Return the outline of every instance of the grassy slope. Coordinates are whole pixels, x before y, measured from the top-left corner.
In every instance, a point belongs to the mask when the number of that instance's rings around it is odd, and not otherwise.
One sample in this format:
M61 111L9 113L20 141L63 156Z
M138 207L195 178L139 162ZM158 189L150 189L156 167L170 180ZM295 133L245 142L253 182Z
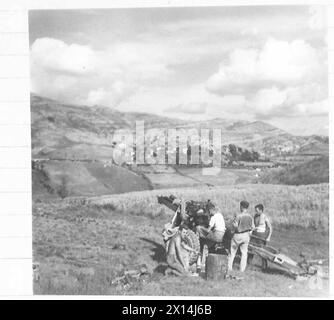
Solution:
M89 163L83 162L61 161L49 161L43 164L43 170L33 170L33 195L35 199L42 199L56 197L62 195L66 197L71 196L88 196L108 194L114 194L131 191L148 190L152 188L149 181L142 176L119 166L112 165L104 167L102 163L95 162Z
M325 293L315 290L307 291L307 284L293 281L273 268L269 274L264 274L256 266L247 270L245 282L222 282L205 281L201 279L182 279L164 277L161 272L164 268L164 248L160 234L162 225L171 219L165 215L155 219L149 217L113 212L108 210L100 209L97 217L95 209L89 208L79 209L72 208L68 211L58 210L52 214L34 219L34 260L41 263L41 282L35 286L35 293L72 294L111 294L166 295L253 296L316 295ZM296 231L292 237L290 232L275 229L272 245L283 247L288 254L297 259L301 248L315 258L328 256L328 235L317 232ZM153 273L152 281L145 285L139 285L128 290L111 285L111 281L124 269L133 269L144 262Z
M281 168L271 171L263 176L260 180L264 183L294 185L303 185L321 183L329 183L329 156L322 156L321 158L312 160L308 162L297 165L291 166L285 168Z
M33 238L34 260L40 262L41 280L35 287L35 293L76 294L196 295L223 296L314 296L326 293L327 284L324 282L324 290L309 290L307 283L298 283L272 268L270 273L263 273L255 266L249 267L244 281L238 282L233 281L219 282L206 281L202 279L182 279L170 277L164 277L162 273L165 263L164 249L161 237L161 229L166 222L170 221L172 213L156 204L148 205L148 201L152 201L158 191L138 192L110 197L102 197L84 206L66 202L40 203L34 205ZM299 251L306 252L310 258L328 257L328 232L319 228L315 230L300 228L287 229L280 225L281 218L278 210L270 212L275 230L272 241L273 246L284 249L285 253L298 260ZM328 220L328 202L316 210L312 209L310 204L316 205L316 199L328 197L328 186L294 187L280 187L280 193L278 186L266 186L268 199L278 193L278 199L285 199L290 205L285 209L293 211L292 204L299 208L300 216L305 213L304 219L312 219L312 215L320 216L324 221ZM111 281L124 269L132 269L144 262L153 273L151 281L128 289L111 285ZM235 193L235 197L242 194L253 203L256 196L264 196L265 190L260 186L252 186L252 191L245 191L249 187L244 185L243 189L217 188L203 195L203 190L196 190L202 199L209 196L225 194L223 202ZM195 189L177 190L187 196L194 195ZM291 219L296 225L297 219L292 213ZM301 199L302 193L305 198L309 196L309 202ZM229 207L233 202L225 202ZM163 193L169 194L170 190Z
M329 195L328 184L324 184L294 187L292 186L268 185L264 184L251 184L231 186L205 187L174 189L168 189L136 192L109 196L94 197L87 200L90 203L100 206L111 205L119 211L130 212L140 215L154 216L167 213L169 209L161 206L157 203L156 196L173 194L186 199L203 200L210 199L221 207L224 215L228 217L233 215L238 207L241 200L245 199L249 201L252 209L257 203L263 203L265 207L266 212L275 224L285 226L296 225L294 226L328 229L328 219ZM70 199L68 201L76 201Z
M66 196L88 196L108 194L116 194L126 192L155 189L203 186L208 185L218 186L221 185L230 185L242 183L251 183L254 179L254 170L242 169L237 170L224 168L218 173L214 175L208 175L203 172L201 168L184 168L186 167L174 168L170 167L160 169L153 166L136 169L136 173L125 168L113 165L105 167L100 162L94 162L90 163L86 162L60 161L51 160L43 163L43 170L34 170L33 175L33 192L34 198L44 199L52 197L57 197L60 189L64 188Z

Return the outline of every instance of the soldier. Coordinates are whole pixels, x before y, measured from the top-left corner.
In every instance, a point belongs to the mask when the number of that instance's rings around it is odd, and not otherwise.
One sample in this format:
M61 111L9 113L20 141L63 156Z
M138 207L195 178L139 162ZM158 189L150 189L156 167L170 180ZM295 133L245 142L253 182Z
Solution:
M252 234L253 235L259 238L263 239L263 244L265 244L270 241L273 229L269 219L264 213L264 208L263 204L259 204L255 206L255 210L254 221L255 229Z
M219 208L217 207L213 207L210 211L210 218L209 227L207 228L203 226L199 225L195 228L198 234L201 239L209 240L209 241L214 243L218 243L222 242L224 236L225 230L225 221L223 216Z
M240 212L235 217L232 223L234 233L231 240L231 244L229 256L228 261L228 273L233 270L233 264L236 253L239 247L241 252L240 271L243 272L245 271L247 264L248 245L250 240L250 233L254 228L254 224L252 216L248 212L249 203L246 201L240 201Z
M196 228L197 233L201 241L201 250L202 254L198 256L197 263L197 270L203 270L204 266L204 260L208 250L214 245L223 242L223 238L226 230L224 217L218 207L212 207L209 211L210 216L209 227L207 228L199 224Z
M263 204L259 204L255 206L255 210L254 221L255 228L252 233L252 237L251 238L250 243L260 247L263 247L270 241L273 229L269 219L264 213L264 208ZM267 260L266 259L262 259L262 269L265 270L268 266ZM248 257L248 264L252 263L254 256L254 254L249 254Z
M167 248L167 260L168 268L166 273L172 273L179 276L189 276L193 275L189 272L189 252L192 251L196 253L198 252L184 243L184 239L185 240L187 228L183 225L181 225L178 232L170 239Z

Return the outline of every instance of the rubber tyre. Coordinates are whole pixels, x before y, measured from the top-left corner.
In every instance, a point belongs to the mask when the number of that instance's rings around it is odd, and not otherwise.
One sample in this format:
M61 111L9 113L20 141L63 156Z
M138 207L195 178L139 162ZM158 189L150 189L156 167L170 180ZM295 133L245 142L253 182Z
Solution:
M194 249L198 252L200 251L200 245L199 238L196 233L191 230L188 229L185 237L185 241L187 245ZM191 252L190 254L189 261L189 265L192 265L197 262L198 254Z

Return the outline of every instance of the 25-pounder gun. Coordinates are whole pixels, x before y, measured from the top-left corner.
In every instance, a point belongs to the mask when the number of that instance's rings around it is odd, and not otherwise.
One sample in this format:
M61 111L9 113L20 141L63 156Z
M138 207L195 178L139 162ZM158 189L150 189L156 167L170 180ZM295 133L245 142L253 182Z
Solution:
M188 201L184 201L185 208L184 211L186 216L182 222L186 224L189 228L193 230L199 225L208 226L210 218L210 210L214 207L213 203L209 200L205 201L198 201L190 200ZM182 201L176 197L172 195L168 196L170 197L164 196L158 196L158 203L166 206L173 211L181 210Z
M172 195L168 196L158 196L158 203L164 205L173 211L175 214L171 227L178 227L181 223L187 226L188 230L186 232L186 244L192 248L199 252L200 248L200 243L198 234L196 232L196 227L200 225L208 227L210 218L209 212L214 206L210 200L204 201L196 201L192 200L188 201L183 201ZM198 254L193 252L190 255L189 264L191 265L197 262Z

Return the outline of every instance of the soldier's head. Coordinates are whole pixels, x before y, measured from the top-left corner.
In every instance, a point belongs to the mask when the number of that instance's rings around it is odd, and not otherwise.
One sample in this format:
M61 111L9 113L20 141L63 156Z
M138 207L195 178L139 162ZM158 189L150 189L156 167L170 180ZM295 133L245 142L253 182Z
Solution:
M214 215L215 213L216 208L215 204L214 204L209 200L207 204L207 210L210 216Z
M249 203L246 201L244 200L240 202L240 211L242 212L246 211L249 207Z
M215 215L215 214L220 212L220 210L218 206L215 206L210 209L210 214L211 216Z
M255 207L255 209L256 213L260 214L263 213L264 209L264 208L263 204L257 204Z

